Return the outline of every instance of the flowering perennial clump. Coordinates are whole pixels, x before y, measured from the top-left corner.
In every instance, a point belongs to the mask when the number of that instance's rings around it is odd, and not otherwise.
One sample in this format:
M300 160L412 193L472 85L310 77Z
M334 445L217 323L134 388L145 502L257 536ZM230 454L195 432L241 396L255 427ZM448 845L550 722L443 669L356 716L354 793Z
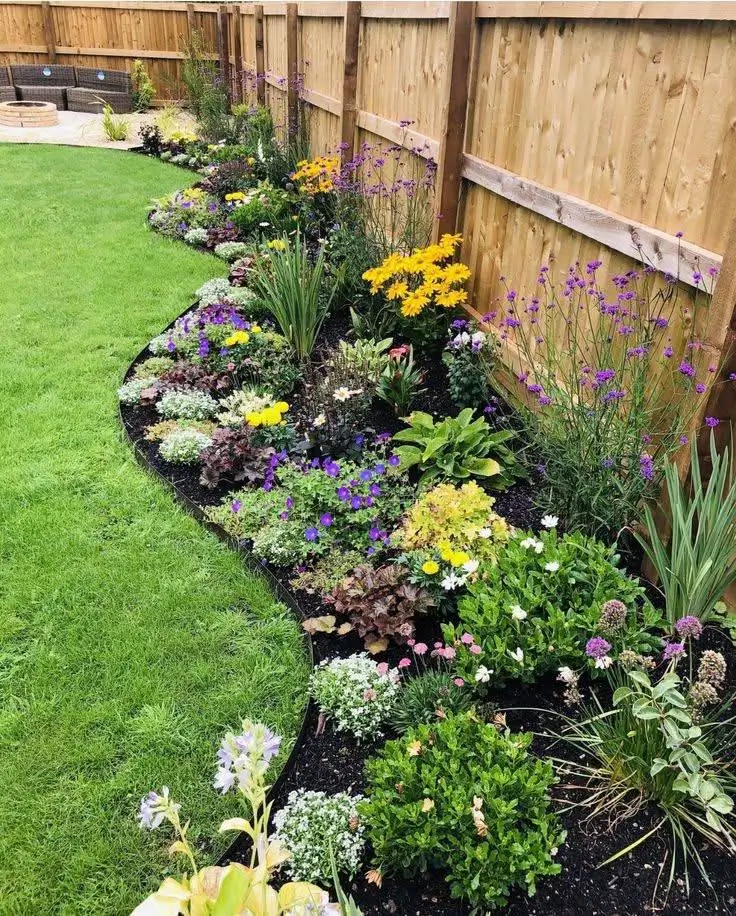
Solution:
M410 255L392 253L378 266L370 269L363 274L363 279L371 283L371 293L385 292L388 299L399 301L401 312L405 317L417 317L425 308L436 305L446 308L454 308L467 301L467 292L461 288L470 276L470 269L464 264L455 262L449 263L462 239L460 235L444 234L439 242L422 249L415 249Z
M390 714L399 688L398 672L394 669L381 674L377 663L363 653L320 663L313 672L310 684L311 693L324 717L332 720L337 731L348 731L359 739L376 736L384 722Z
M203 451L212 445L212 437L192 428L180 428L172 431L163 438L159 446L159 452L162 458L172 463L192 464L198 462Z
M218 408L218 402L205 392L194 390L187 391L183 390L170 390L163 394L157 405L157 412L166 419L181 419L204 420L215 416Z
M336 178L340 168L340 160L338 156L319 156L311 160L302 160L297 163L297 170L291 176L301 190L311 195L319 193L328 193L334 190Z

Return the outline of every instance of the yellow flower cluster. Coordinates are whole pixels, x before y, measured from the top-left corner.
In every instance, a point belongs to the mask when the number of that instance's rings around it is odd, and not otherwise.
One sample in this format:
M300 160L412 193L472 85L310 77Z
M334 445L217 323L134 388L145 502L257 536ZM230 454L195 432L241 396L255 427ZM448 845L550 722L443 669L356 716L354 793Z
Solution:
M293 180L299 184L301 190L312 195L319 193L328 193L334 189L334 180L340 168L340 159L336 156L319 156L312 160L303 160L297 163L297 170L291 176Z
M393 252L378 266L368 270L361 276L371 284L371 292L375 294L383 290L389 300L399 300L402 314L407 317L416 317L426 307L434 304L447 308L454 308L467 300L467 292L459 287L471 276L470 268L460 262L446 263L454 254L456 249L462 241L462 235L444 234L438 243L413 251L409 256Z
M249 425L255 427L280 425L283 421L283 415L289 409L289 405L283 401L279 401L256 412L246 413L246 420Z
M284 251L287 247L287 243L282 239L273 239L267 243L267 247L272 250Z
M246 197L245 193L241 191L235 191L225 195L225 201L245 201Z
M181 192L181 196L183 199L195 202L202 200L206 196L204 189L193 187L189 187Z

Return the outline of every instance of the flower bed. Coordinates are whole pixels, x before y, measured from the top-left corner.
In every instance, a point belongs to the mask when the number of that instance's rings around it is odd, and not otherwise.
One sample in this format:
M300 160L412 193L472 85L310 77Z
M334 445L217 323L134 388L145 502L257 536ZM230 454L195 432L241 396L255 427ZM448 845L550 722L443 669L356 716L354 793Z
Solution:
M625 570L610 531L620 523L646 521L640 503L655 496L687 417L678 413L655 443L646 391L658 369L649 358L667 321L646 273L619 279L612 321L624 342L605 351L606 370L582 365L578 400L569 400L553 357L520 382L548 413L545 420L503 400L497 380L498 350L528 320L532 328L561 303L545 270L538 277L548 301L507 294L505 311L475 323L462 313L468 269L455 260L460 238L449 235L429 245L413 207L429 185L427 178L394 180L376 196L404 200L399 226L380 234L364 177L382 156L366 150L344 169L334 157L295 164L278 186L268 154L205 165L202 183L155 206L151 227L228 259L229 280L216 279L197 292L197 303L140 354L120 391L123 422L146 461L202 509L208 522L246 548L297 598L316 656L305 738L272 800L280 840L292 844L288 873L330 887L324 822L331 811L335 860L363 912L464 913L507 905L512 912L560 913L574 896L606 900L617 911L667 898L676 912L712 912L706 873L722 894L733 888L727 857L733 841L733 736L725 705L734 672L728 621L712 608L733 575L733 551L720 553L718 579L695 614L683 614L636 578L637 554L628 541ZM579 433L604 437L616 458L584 510L561 471L586 455L577 475L601 474L601 455L569 439ZM702 491L697 516L712 545L733 534L733 493L723 477L720 493ZM596 304L609 301L590 264L567 274L568 293L583 287ZM689 341L690 357L673 370L692 397L699 395L698 341ZM250 861L252 845L245 839L230 852L234 861ZM233 779L221 770L217 787L229 789ZM694 563L684 549L679 561L685 573ZM693 536L685 520L677 530L683 539Z

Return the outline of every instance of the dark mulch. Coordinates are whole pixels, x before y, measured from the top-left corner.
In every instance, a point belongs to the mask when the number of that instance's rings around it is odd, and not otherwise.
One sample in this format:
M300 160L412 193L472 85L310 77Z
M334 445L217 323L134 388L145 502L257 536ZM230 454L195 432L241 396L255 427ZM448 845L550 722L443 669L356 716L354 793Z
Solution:
M506 912L542 916L638 916L645 913L711 914L736 913L736 862L703 847L702 854L716 892L710 890L696 874L691 874L691 892L688 898L681 880L674 884L667 901L662 900L662 883L656 904L652 903L660 872L666 876L670 864L667 837L664 829L610 866L599 868L600 864L653 827L659 821L656 810L647 806L609 832L603 822L585 823L578 808L560 815L569 835L559 852L562 875L540 881L535 898L515 893ZM380 742L358 744L353 737L334 732L329 723L322 735L316 735L317 711L310 703L301 741L296 747L274 791L274 811L283 806L290 791L299 788L357 793L364 791L363 761L380 747ZM381 890L360 876L346 884L366 916L397 914L404 916L466 916L470 911L467 905L451 899L442 873L434 871L417 877L386 877ZM551 712L565 712L557 682L551 677L533 686L509 685L491 698L489 714L495 709L506 710L507 724L515 730L530 730L537 733L532 750L542 756L553 743L542 734L560 723ZM177 487L179 493L199 506L216 505L231 490L226 484L212 491L199 486L197 469L171 465L159 458L157 444L142 439L146 427L159 419L154 408L123 408L122 417L127 432L150 467ZM536 482L532 479L496 496L496 509L514 526L538 530L541 513L534 505ZM441 363L434 361L427 377L428 392L416 407L443 415L453 412ZM361 651L362 643L352 634L342 638L318 633L312 640L315 661ZM736 688L736 659L730 639L721 629L707 628L699 648L717 648L728 657L731 686ZM371 420L375 430L396 430L400 424L380 401ZM349 329L344 315L325 325L322 342L336 343ZM428 618L418 621L417 638L430 642L439 636L439 621ZM320 599L299 592L297 597L303 617L321 613ZM560 809L577 796L567 788L559 785L553 794ZM248 851L246 844L238 840L222 861L243 859ZM289 570L270 570L288 589ZM394 664L404 653L395 647L386 656ZM638 567L636 554L625 557L631 569ZM555 745L554 754L565 757L564 745Z

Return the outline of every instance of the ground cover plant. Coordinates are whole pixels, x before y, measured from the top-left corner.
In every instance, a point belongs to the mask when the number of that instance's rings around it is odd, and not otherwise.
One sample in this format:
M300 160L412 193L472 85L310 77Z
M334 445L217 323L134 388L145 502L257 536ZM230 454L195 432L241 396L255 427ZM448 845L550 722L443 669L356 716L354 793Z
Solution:
M147 232L140 219L147 200L178 187L182 172L151 160L118 151L1 145L4 285L0 297L4 346L0 383L3 393L0 445L4 561L0 570L0 909L5 913L128 913L156 885L168 843L146 837L132 817L140 795L165 783L186 805L201 864L212 862L227 840L217 835L218 821L237 813L237 805L207 788L214 748L224 724L268 706L270 719L289 746L298 728L308 673L297 627L260 579L246 572L239 560L172 504L170 495L135 463L120 434L115 393L130 357L181 310L193 290L219 269L219 263Z
M296 871L329 891L335 874L350 882L356 904L368 916L393 912L462 914L506 905L512 913L565 911L573 894L607 899L615 911L640 908L667 906L694 913L727 902L731 781L719 765L730 738L724 685L732 679L733 650L723 614L665 616L662 595L638 577L640 563L619 523L640 527L660 484L660 472L679 439L660 451L647 390L657 377L651 350L666 326L660 306L674 307L666 277L645 289L650 272L616 279L615 311L591 273L570 270L564 290L581 290L614 322L602 376L596 366L544 386L542 377L554 363L554 341L522 384L543 413L532 413L499 392L505 342L526 322L533 329L567 307L551 290L545 307L508 291L503 314L472 320L463 312L469 269L458 259L462 238L449 235L432 244L420 211L431 197L431 167L420 189L406 177L386 182L371 150L343 166L338 155L300 157L279 139L246 150L250 120L265 125L261 113L231 110L219 143L189 142L190 168L199 173L189 190L155 208L149 224L194 247L216 251L229 266L228 279L215 277L167 332L156 334L131 368L121 391L122 417L139 453L239 549L253 555L283 587L297 589L302 626L311 636L315 660L304 737L282 782L273 789L274 811L297 811L286 830ZM683 727L644 742L633 720L654 721L645 694L616 692L645 675L654 701L667 694L667 718ZM173 433L196 445L194 432L211 440L189 465L168 461L162 442ZM312 827L355 794L367 796L346 830ZM585 732L592 762L549 722L564 708L564 722ZM670 835L657 827L681 777L689 782ZM697 558L678 563L709 572L719 538L697 537ZM570 777L594 770L593 806L574 802ZM599 820L598 801L620 792L638 802ZM623 464L590 468L613 441L626 445ZM688 392L699 350L695 342L676 369ZM727 580L727 536L705 602ZM241 837L225 860L249 864L253 844ZM667 667L678 663L686 712L672 692ZM712 784L710 762L698 770L686 754L710 753L720 783ZM357 848L359 829L372 841L374 860ZM715 750L699 740L714 722ZM667 791L654 791L641 774L657 777ZM632 301L652 323L628 315ZM383 206L392 230L374 222ZM627 741L640 756L630 772ZM683 869L697 855L709 868ZM539 285L553 287L550 271L542 270ZM391 169L409 151L391 151ZM667 863L673 881L656 880ZM703 876L716 868L712 892Z

